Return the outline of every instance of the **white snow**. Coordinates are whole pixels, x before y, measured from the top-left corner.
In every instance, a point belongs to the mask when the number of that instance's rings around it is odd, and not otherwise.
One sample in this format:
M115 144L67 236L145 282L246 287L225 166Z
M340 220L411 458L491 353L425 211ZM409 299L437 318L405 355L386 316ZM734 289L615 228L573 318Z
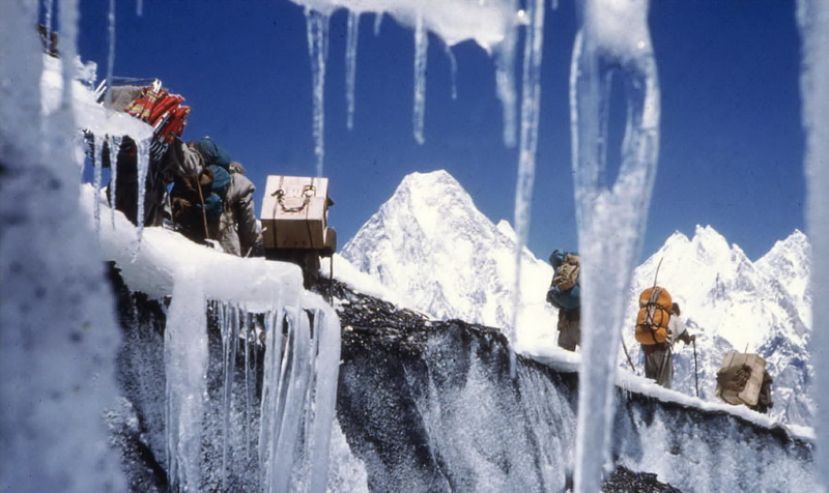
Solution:
M376 280L387 291L391 292L392 301L405 300L405 304L438 319L456 318L501 328L509 328L513 321L512 313L515 276L515 233L505 220L497 226L477 210L471 198L455 179L444 170L427 173L414 173L407 176L394 193L343 248L342 255L356 269ZM538 260L525 248L523 252L522 305L517 332L517 346L555 345L556 311L545 302L546 291L552 276L552 267ZM338 259L335 263L335 277L340 270Z
M805 157L805 166L807 189L807 222L809 235L812 241L814 265L810 282L814 299L823 301L829 298L829 195L825 192L829 186L829 106L829 3L824 0L799 0L797 14L802 40L802 74L801 78L802 108L802 119L807 138ZM816 467L822 476L824 485L829 487L829 407L829 361L821 356L829 347L829 333L826 329L829 318L829 305L819 302L814 305L813 318L816 330L811 349L816 356L815 361L817 384L816 394L819 412L817 417L818 453Z

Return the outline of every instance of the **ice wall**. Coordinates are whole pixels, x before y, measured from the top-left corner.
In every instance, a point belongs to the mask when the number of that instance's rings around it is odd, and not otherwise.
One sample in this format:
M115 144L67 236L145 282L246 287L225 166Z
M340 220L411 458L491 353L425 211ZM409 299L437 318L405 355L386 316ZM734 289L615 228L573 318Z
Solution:
M575 465L575 491L593 492L599 489L602 467L608 460L614 402L613 384L627 293L635 261L641 245L657 163L660 103L656 66L647 23L648 0L586 0L581 6L581 26L573 50L570 90L572 144L579 246L582 257L581 283L582 289L582 331L583 357L581 371ZM623 78L627 103L627 119L618 174L614 182L609 174L607 159L607 132L611 82L613 76Z
M4 2L0 19L0 148L0 286L0 441L4 455L0 465L0 491L122 491L126 489L116 456L110 448L102 415L104 407L114 403L116 392L113 376L114 360L119 341L110 292L105 283L98 248L90 225L77 208L80 180L76 158L77 120L72 81L75 77L75 65L67 62L54 73L60 88L53 92L41 89L44 61L36 31L38 2ZM72 0L60 2L59 27L63 60L74 61L78 5ZM53 105L46 112L43 107L49 98Z
M801 83L803 124L806 131L806 150L805 167L808 196L807 209L807 222L812 243L812 261L811 286L815 300L825 300L829 294L829 197L826 191L829 186L829 3L824 0L799 0L797 15L802 37L802 70ZM816 419L818 434L818 469L821 473L824 487L829 487L829 414L829 362L818 355L829 347L829 307L824 303L813 304L813 328L812 353L818 357L812 359L817 377L817 396L818 410Z
M337 384L340 344L339 318L319 296L303 291L301 270L292 264L236 257L193 243L177 233L157 227L145 229L140 251L131 249L136 230L120 212L115 212L115 224L101 223L99 236L104 258L114 262L129 289L159 300L172 296L164 322L164 453L169 485L182 490L208 489L248 473L254 478L251 483L266 491L325 491L329 441ZM209 329L210 325L217 326L222 338L222 380L221 405L208 403L210 362ZM203 451L217 431L223 436L219 453L206 464ZM90 221L94 221L93 190L87 186L82 197ZM239 359L243 359L242 383L235 374ZM257 392L257 370L263 374L261 392ZM238 437L231 437L234 426L241 431ZM233 407L243 410L233 418Z

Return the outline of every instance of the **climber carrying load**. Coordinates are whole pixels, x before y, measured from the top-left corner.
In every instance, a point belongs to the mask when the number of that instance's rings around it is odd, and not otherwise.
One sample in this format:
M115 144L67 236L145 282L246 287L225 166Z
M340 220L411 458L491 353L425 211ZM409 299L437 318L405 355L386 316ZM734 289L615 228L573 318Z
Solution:
M269 175L267 179L260 219L262 224L265 255L267 259L291 262L301 266L305 288L310 287L319 279L320 257L332 257L336 250L336 231L328 225L328 209L333 203L328 194L328 178L320 178Z
M645 358L645 377L655 380L657 384L667 388L671 388L673 373L672 345L678 340L682 340L687 346L695 341L695 336L688 334L684 321L680 317L681 312L678 303L673 302L670 294L665 288L656 285L646 289L640 294L635 335L636 339L641 345Z
M716 395L725 402L734 405L744 405L760 413L766 413L773 405L771 394L772 379L766 368L766 361L757 354L749 353L738 353L734 350L725 354L721 369L717 372L717 382Z

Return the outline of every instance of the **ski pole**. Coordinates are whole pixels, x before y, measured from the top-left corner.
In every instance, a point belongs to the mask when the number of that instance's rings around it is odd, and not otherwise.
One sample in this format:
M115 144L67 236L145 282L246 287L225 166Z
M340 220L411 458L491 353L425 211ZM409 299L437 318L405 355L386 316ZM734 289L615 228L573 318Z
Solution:
M698 376L697 355L695 338L693 339L692 340L692 344L694 357L695 371L695 382L696 396L699 397Z

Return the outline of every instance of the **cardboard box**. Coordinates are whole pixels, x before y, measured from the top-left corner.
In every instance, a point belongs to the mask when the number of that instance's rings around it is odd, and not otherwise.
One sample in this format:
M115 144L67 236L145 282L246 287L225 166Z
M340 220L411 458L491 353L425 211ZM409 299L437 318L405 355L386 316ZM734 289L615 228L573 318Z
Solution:
M741 391L737 391L730 389L726 389L719 385L717 386L716 395L726 402L733 405L745 404L752 407L757 405L758 400L762 385L766 364L765 360L756 354L748 353L739 353L735 351L729 351L724 357L722 369L745 365L751 367L751 375Z
M320 250L326 247L328 204L328 178L297 177L270 175L267 180L260 218L263 228L264 249L297 249Z

